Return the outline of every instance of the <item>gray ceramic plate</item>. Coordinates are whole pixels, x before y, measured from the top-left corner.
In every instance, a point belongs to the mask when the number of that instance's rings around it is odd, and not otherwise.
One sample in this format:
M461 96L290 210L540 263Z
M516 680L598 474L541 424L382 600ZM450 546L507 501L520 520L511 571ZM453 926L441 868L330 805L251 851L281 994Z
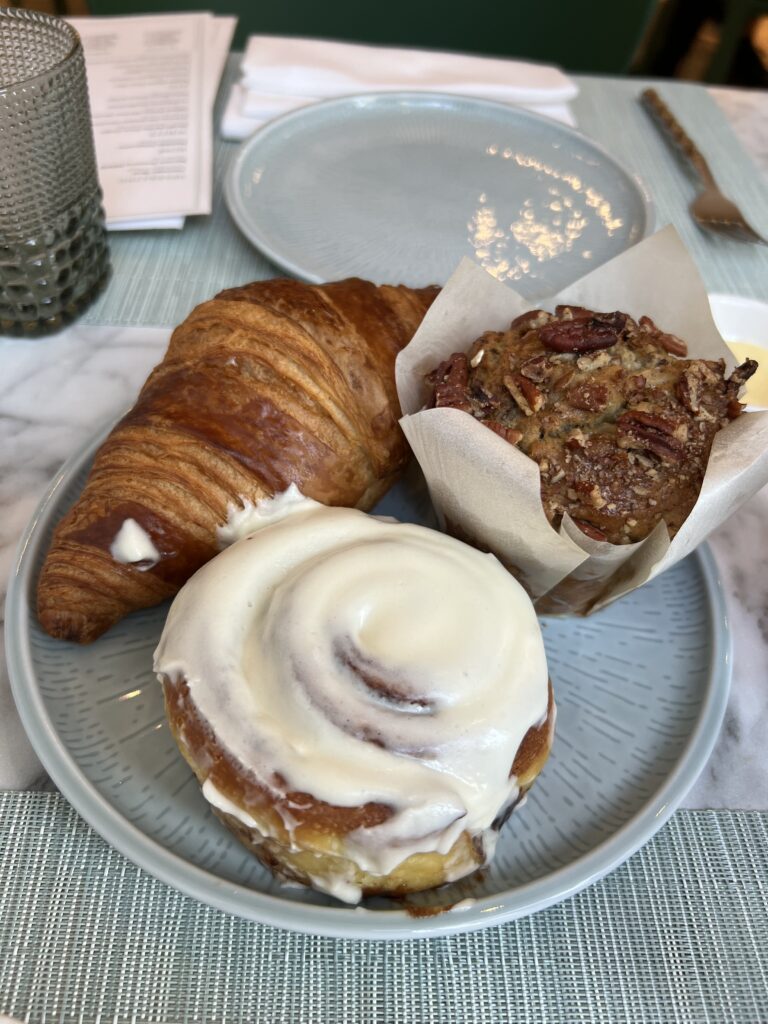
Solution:
M357 910L307 890L282 887L213 817L165 725L160 688L151 671L152 653L163 625L165 607L134 614L90 647L54 641L39 630L34 613L35 581L54 525L80 492L101 436L63 467L23 537L6 607L6 645L14 695L30 738L52 778L85 819L113 845L149 872L202 901L234 914L296 930L344 937L401 938L477 929L531 913L574 894L621 863L660 827L690 787L706 761L719 730L729 684L729 638L720 588L710 556L704 550L607 610L587 620L547 620L544 631L558 707L557 733L552 756L529 796L502 831L493 865L476 876L412 899L413 904L441 906L461 900L475 901L464 909L418 919L393 902L378 899ZM415 476L389 494L378 511L432 525L432 512L421 481Z
M269 123L242 145L225 180L225 195L232 216L247 238L275 263L299 277L317 283L356 275L380 283L403 283L413 286L444 283L464 256L470 256L529 298L553 293L640 240L652 227L648 200L638 180L591 140L558 122L505 104L429 93L386 93L355 96L311 105Z

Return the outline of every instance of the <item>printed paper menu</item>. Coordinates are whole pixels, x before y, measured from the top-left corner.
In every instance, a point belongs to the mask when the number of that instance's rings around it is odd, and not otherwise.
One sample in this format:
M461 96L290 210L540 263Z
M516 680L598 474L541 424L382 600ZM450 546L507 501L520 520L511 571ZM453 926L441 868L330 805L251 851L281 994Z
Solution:
M98 166L108 223L111 227L180 226L185 215L211 212L212 105L236 19L203 14L71 19L82 39L85 52ZM146 225L135 222L148 219L159 223Z

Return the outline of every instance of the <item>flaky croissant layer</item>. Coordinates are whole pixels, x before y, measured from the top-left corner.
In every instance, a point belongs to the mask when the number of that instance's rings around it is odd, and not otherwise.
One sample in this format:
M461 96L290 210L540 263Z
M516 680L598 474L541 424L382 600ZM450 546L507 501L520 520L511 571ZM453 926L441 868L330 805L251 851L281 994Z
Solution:
M38 618L50 635L83 643L94 640L129 612L156 604L173 595L198 568L217 553L216 527L226 521L228 505L267 498L295 483L306 494L326 504L370 508L391 485L407 459L407 447L398 426L399 408L394 379L394 357L409 341L439 289L378 286L355 278L318 287L278 278L231 289L198 306L173 333L164 360L152 371L131 411L116 425L98 452L81 497L57 527L38 582Z

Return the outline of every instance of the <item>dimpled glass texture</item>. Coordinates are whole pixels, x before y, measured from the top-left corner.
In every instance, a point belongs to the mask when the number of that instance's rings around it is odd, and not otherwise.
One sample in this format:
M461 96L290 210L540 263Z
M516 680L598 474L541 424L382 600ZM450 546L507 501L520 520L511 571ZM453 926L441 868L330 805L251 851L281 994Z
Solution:
M63 21L33 11L0 7L0 333L35 333L58 329L86 306L105 281L110 267L104 218L96 166L83 50L77 33Z

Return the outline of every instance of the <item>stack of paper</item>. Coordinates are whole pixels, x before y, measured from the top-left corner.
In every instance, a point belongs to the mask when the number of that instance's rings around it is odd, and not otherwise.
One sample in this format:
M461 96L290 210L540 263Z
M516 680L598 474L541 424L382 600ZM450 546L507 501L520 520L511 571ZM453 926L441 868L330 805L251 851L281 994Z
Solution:
M98 168L108 226L112 231L145 228L182 228L185 215L210 214L212 198L212 115L214 101L237 19L199 13L69 19L80 35L85 53Z
M296 108L318 100L364 92L424 90L488 99L523 106L571 124L575 123L568 103L577 96L578 86L557 67L525 62L450 53L377 47L309 39L260 36L250 36L241 65L241 80L232 87L220 132L226 139L244 139L264 122Z

